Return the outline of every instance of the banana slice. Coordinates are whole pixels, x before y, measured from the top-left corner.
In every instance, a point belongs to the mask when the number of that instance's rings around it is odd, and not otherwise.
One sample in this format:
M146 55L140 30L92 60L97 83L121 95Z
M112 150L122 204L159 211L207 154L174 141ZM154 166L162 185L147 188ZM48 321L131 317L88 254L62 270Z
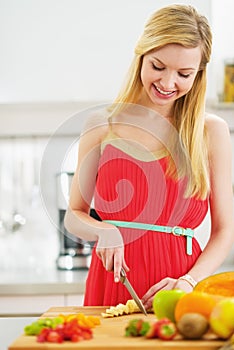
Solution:
M102 317L107 318L121 316L125 314L129 314L140 311L139 308L133 299L129 299L126 304L121 304L121 303L116 306L112 306L108 309L106 309L106 312L101 314Z

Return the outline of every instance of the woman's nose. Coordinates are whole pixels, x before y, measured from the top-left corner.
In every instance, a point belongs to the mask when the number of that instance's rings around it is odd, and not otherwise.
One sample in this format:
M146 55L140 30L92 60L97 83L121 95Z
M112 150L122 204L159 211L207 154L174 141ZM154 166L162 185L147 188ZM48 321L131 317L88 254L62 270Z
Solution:
M164 72L164 73L161 77L161 78L160 82L162 87L165 91L169 91L173 89L175 86L175 74L172 72Z

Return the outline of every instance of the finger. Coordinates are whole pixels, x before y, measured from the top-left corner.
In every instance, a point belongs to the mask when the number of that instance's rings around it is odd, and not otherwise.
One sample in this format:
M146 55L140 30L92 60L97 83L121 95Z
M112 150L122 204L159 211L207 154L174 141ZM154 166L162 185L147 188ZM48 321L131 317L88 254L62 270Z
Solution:
M143 304L145 305L143 306L146 306L149 300L154 297L155 293L156 294L154 286L149 289L151 290L148 290L146 294L141 298L143 299L141 299Z
M144 305L145 309L148 310L152 308L153 300L153 298L149 298L151 299L148 299L146 303Z
M104 268L105 270L107 265L106 258L106 249L98 248L97 250L96 248L96 253L98 257L102 262Z
M143 304L147 302L148 299L153 297L158 291L166 286L168 282L168 280L169 279L165 278L163 279L159 282L152 286L143 297L142 300Z
M123 257L122 248L118 248L115 250L114 259L114 280L117 284L119 282L120 278L120 272L122 267Z
M98 257L98 258L102 260L103 255L104 251L103 249L96 249L96 254Z
M156 285L152 286L142 298L142 300L143 304L147 302L148 300L149 299L153 297L159 289L157 283Z
M114 267L114 250L112 249L106 249L105 262L105 267L107 271L113 271Z
M129 272L130 270L130 269L126 263L124 258L123 260L123 267L126 272Z

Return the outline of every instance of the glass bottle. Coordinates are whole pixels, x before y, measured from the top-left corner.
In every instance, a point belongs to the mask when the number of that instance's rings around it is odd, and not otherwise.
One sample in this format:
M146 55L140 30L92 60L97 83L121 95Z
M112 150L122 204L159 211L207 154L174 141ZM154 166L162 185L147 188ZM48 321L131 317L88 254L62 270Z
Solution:
M234 102L234 58L226 60L225 59L224 65L225 63L224 70L224 102Z

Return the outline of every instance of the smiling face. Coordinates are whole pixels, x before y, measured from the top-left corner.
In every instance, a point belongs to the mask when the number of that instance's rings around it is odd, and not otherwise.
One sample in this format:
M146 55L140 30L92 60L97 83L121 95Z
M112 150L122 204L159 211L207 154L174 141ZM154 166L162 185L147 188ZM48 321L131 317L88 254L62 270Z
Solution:
M177 44L169 44L161 48L154 50L144 56L143 59L141 71L141 79L143 86L142 103L149 107L160 111L161 112L170 110L176 100L184 95L192 88L194 80L198 71L201 60L201 49L199 46L194 48L187 48Z

